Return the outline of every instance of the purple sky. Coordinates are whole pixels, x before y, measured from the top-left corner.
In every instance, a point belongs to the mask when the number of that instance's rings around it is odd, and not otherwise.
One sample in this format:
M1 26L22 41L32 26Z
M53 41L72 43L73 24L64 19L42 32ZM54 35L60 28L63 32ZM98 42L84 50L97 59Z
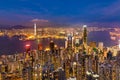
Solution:
M120 20L120 0L1 0L0 5L0 24L25 24L31 22L36 19L39 21L37 22L44 22L44 21L57 23L61 23L78 24L82 23L85 24L93 24L98 25L102 24L107 26L107 25L111 24L109 25L119 26Z

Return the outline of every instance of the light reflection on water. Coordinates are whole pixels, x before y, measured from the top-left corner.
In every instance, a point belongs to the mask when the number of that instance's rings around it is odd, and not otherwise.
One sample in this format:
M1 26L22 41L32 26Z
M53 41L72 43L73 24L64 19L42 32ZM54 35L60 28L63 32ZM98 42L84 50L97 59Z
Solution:
M37 49L38 46L36 45L38 44L36 40L33 40L29 41L31 40L27 41L21 41L17 38L16 37L12 38L11 39L6 36L4 37L0 37L0 54L11 54L20 52L24 52L25 50L25 46L26 44L30 44L31 45L31 49ZM59 47L64 47L64 44L65 40L61 39L52 39L56 45L59 45ZM48 38L45 39L41 39L41 44L42 42L43 48L44 48L49 46L49 42L52 40Z
M25 50L25 46L26 44L30 44L32 49L37 49L37 41L19 41L18 38L15 37L10 39L6 36L2 37L0 37L0 54L10 54L20 52L24 52ZM109 33L104 31L105 32L100 32L102 31L98 32L93 32L89 33L88 38L88 42L93 41L100 42L104 42L105 46L110 46L118 44L117 43L117 41L112 41L110 38L110 37ZM60 46L60 47L64 47L64 44L65 40L61 39L53 39L54 43ZM49 46L49 43L51 39L42 39L41 42L43 45L43 47Z
M104 46L108 47L109 46L113 46L118 44L118 41L116 40L114 41L110 39L110 37L109 32L105 31L96 31L98 32L93 32L89 33L88 38L88 42L93 41L98 42L96 43L101 42L105 43L104 44Z

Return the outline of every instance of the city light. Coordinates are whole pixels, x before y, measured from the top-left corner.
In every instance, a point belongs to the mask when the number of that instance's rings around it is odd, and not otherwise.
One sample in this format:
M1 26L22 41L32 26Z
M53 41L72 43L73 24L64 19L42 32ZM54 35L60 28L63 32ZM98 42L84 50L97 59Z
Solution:
M30 47L30 44L27 44L24 46L29 47Z
M26 44L25 47L27 54L30 50L31 46L30 44Z
M92 73L87 71L86 74L88 75L92 75L90 74Z
M29 43L25 45L23 55L22 53L10 55L2 55L1 57L0 64L3 66L0 66L1 71L0 75L1 75L0 79L3 78L3 80L5 76L10 77L20 77L19 80L22 79L27 80L25 79L32 80L37 80L35 79L42 80L66 80L91 80L101 80L106 79L104 80L114 79L116 80L120 78L113 76L113 74L119 76L118 69L120 69L120 66L118 65L119 61L119 57L120 44L120 40L118 41L119 45L106 47L104 41L97 42L93 41L90 42L88 39L89 33L95 31L90 31L93 30L97 30L94 32L100 31L98 30L103 31L103 29L100 29L88 28L87 25L82 25L84 26L79 29L70 29L68 28L64 30L57 29L51 28L45 28L43 33L41 29L37 28L30 30L30 34L29 31L26 30L23 35L26 34L28 35L25 37L20 37L20 40L22 40L22 42L27 42ZM3 74L3 72L7 73L8 74ZM115 71L113 73L112 69L113 70ZM21 34L16 34L18 35L22 34L20 33ZM63 31L63 33L60 32ZM18 31L19 32L22 30ZM31 41L30 43L28 42ZM25 76L20 76L23 75Z
M120 50L120 39L119 41L119 46L118 44Z
M45 51L50 51L50 48L46 48Z

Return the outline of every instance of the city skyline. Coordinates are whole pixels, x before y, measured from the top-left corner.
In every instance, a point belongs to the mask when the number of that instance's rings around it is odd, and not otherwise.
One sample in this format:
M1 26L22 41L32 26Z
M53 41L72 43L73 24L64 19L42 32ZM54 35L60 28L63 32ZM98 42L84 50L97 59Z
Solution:
M1 43L0 50L0 80L120 80L120 17L120 0L105 0L107 1L99 0L1 0L0 5L0 45Z
M34 29L27 28L25 29L1 29L0 36L0 44L3 46L0 49L0 76L0 80L119 80L120 78L120 44L118 31L119 33L120 29L120 28L103 28L91 27L87 27L87 25L83 25L83 27L79 28L37 28L36 24L34 24ZM105 44L109 45L109 44L113 43L116 42L113 46L106 46ZM90 37L94 37L94 40L90 41ZM9 52L4 53L2 52L7 51ZM16 51L12 51L13 48ZM93 33L94 35L89 35ZM111 39L110 41L109 43L109 39ZM20 52L17 51L20 50ZM7 47L4 46L6 45Z
M120 1L118 0L101 1L91 0L93 1L85 0L81 0L83 1L77 0L75 1L71 0L67 0L63 1L59 0L54 1L44 0L45 1L39 0L34 1L32 0L11 0L2 0L0 4L0 15L1 19L0 20L0 24L22 24L29 23L35 20L36 20L42 23L47 22L51 23L74 24L80 24L97 25L107 25L105 26L111 25L115 27L117 26L119 27L120 18L119 20L120 14L119 16L120 10L119 5Z

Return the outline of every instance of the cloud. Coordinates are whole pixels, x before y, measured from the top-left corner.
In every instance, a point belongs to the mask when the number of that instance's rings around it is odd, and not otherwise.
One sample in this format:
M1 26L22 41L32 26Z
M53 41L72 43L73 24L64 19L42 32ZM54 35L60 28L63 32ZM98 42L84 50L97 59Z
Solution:
M110 5L110 3L105 5L106 4L102 5L94 5L89 8L89 10L92 10L88 12L89 14L89 16L87 16L87 20L88 19L92 22L97 22L102 23L107 22L112 23L116 22L120 22L120 0L115 0L113 3L112 1Z
M104 8L103 9L103 14L106 15L110 16L111 15L120 14L120 1L119 0L115 2L114 2L108 6Z
M36 19L38 18L31 20L31 22L48 22L48 20L42 19Z

